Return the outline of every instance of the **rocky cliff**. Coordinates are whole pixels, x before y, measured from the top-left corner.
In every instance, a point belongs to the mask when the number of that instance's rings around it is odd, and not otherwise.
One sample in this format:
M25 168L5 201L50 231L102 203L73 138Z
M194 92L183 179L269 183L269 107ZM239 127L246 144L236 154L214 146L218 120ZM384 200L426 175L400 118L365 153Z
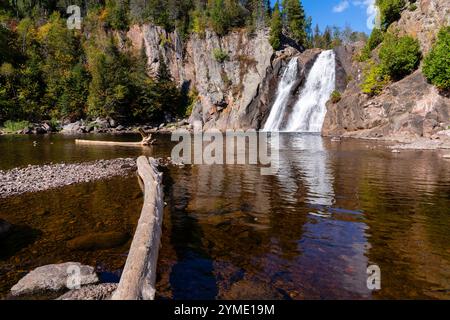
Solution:
M260 30L251 35L244 30L236 30L224 37L220 37L209 31L202 37L193 34L184 44L177 32L170 33L159 27L148 25L131 27L128 35L137 51L144 45L151 72L155 72L159 64L159 59L163 58L169 67L173 76L184 88L198 92L198 97L192 112L191 121L201 120L206 128L216 127L220 129L256 127L259 121L259 112L255 112L256 103L262 82L269 78L269 73L274 71L273 64L274 52L268 41L268 30Z
M442 94L433 86L426 81L420 69L407 77L386 87L381 95L371 98L361 92L360 87L364 65L350 59L358 49L358 45L342 47L335 51L345 66L344 70L347 75L349 82L342 94L342 98L336 105L330 102L326 105L328 110L323 127L323 135L328 136L339 135L364 138L375 138L392 139L406 141L422 137L436 137L437 132L447 129L450 125L450 99ZM423 0L417 2L417 9L413 11L405 10L400 20L389 27L392 31L396 30L401 34L408 34L417 38L424 53L428 52L441 26L446 25L450 10L450 0Z

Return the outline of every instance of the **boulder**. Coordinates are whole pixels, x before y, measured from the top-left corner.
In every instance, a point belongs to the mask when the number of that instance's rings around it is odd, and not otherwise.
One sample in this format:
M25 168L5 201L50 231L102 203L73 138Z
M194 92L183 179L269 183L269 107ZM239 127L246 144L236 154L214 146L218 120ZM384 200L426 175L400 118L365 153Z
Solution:
M42 127L45 131L49 133L53 131L52 127L47 123L43 123L42 126Z
M32 132L33 132L31 128L27 127L28 128L24 128L24 129L19 131L18 134L32 134Z
M68 281L70 281L71 272L73 272L73 268L78 268L80 277L79 280L81 285L96 284L99 280L94 268L90 266L83 265L75 262L66 262L68 263L46 265L46 266L39 267L30 272L11 288L11 295L16 296L38 293L44 291L58 291L67 288Z
M109 125L111 128L115 128L117 126L117 122L113 119L109 119Z
M110 127L110 122L106 119L101 118L97 118L94 122L95 126L99 128L100 129L106 129Z
M71 134L79 132L80 128L81 130L82 125L81 121L75 121L77 122L67 124L63 126L61 133L67 133Z
M93 233L85 235L80 236L68 241L67 244L68 248L78 250L95 250L112 248L120 246L124 244L129 240L130 236L128 233L122 232L116 232L112 232L98 233Z
M110 300L113 293L117 288L118 284L116 283L106 283L102 284L85 286L77 290L72 290L68 292L56 299L57 300Z
M34 129L33 133L36 134L46 134L47 132L47 131L44 127L40 126L38 126Z

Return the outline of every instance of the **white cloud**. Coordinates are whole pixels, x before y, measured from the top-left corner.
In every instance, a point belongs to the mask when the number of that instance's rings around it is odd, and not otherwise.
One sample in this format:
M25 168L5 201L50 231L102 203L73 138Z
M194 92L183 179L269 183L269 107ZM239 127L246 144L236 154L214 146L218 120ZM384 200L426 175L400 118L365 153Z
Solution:
M350 4L349 1L346 0L341 2L340 3L333 7L333 12L338 13L340 13L344 11L348 8Z
M367 21L367 26L370 30L371 29L379 22L377 18L379 18L378 11L378 9L375 4L375 0L355 0L351 2L354 6L358 6L364 8L366 8L366 13L368 18Z

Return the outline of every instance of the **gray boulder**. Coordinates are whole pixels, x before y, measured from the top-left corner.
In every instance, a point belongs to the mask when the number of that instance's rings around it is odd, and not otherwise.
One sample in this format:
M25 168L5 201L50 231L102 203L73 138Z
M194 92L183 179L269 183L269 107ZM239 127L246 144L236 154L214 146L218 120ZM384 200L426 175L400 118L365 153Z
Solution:
M61 132L64 133L76 133L81 129L82 125L81 121L75 121L77 122L66 124L68 125L64 125Z
M116 283L106 283L102 284L85 286L77 290L72 290L57 298L56 300L110 300L113 293L117 288L118 284Z
M98 283L99 281L98 277L93 267L74 262L68 262L61 264L55 264L39 267L30 272L11 288L11 294L14 296L18 296L28 294L32 294L44 291L57 291L66 288L71 279L68 277L73 277L70 272L73 272L73 268L79 268L79 282L81 286Z

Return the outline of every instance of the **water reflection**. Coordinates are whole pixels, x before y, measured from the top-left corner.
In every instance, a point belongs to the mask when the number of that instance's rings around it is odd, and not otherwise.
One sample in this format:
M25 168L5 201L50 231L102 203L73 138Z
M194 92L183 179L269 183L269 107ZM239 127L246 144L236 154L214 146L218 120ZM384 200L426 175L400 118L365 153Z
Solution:
M270 298L278 299L381 298L450 298L450 163L434 152L403 152L395 155L381 143L351 140L335 143L315 135L283 134L280 138L279 173L273 176L261 176L260 167L252 165L201 165L170 168L165 174L166 205L158 270L157 290L159 298L191 299ZM25 263L13 263L16 253L8 253L8 263L0 267L0 275L13 274L16 280L20 268L27 268L36 263L35 246L45 250L45 264L72 256L53 239L65 239L67 232L72 236L102 228L101 220L108 219L114 229L125 223L132 226L140 211L139 188L134 180L117 180L113 183L103 182L3 200L0 204L0 217L35 230L46 230L38 239L28 238L33 244L19 247L21 257L32 257ZM160 144L146 150L123 148L78 148L70 138L56 137L40 139L41 151L29 150L31 142L23 138L18 139L0 137L0 148L9 152L0 156L0 168L18 164L88 160L139 155L168 156L171 150L170 136L159 136ZM382 291L372 292L366 288L366 267L373 264L380 265L382 276ZM39 207L42 194L49 198L51 222ZM107 257L107 252L93 252L85 261L91 263ZM123 198L135 200L123 210ZM136 136L114 137L134 141ZM72 192L84 203L73 200ZM74 220L80 222L82 227L69 223ZM107 208L103 213L98 213L98 207ZM116 265L123 257L111 260ZM100 188L93 193L93 184ZM32 211L45 218L36 218ZM134 187L124 186L123 181Z

